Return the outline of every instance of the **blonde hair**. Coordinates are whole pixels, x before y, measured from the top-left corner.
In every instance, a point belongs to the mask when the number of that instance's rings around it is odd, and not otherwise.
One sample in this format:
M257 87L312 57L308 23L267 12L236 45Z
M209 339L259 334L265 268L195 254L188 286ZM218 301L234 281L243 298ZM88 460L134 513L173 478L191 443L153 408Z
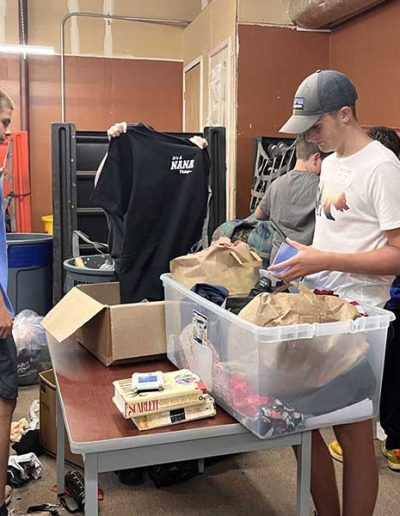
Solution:
M5 109L9 109L14 110L14 104L12 100L4 91L0 90L0 111L4 110Z

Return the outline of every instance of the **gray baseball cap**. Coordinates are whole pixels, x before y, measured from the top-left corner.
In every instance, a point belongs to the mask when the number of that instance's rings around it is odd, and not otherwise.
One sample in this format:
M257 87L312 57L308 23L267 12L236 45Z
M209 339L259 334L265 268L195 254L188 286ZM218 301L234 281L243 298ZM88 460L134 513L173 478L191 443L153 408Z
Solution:
M337 110L344 106L350 106L354 104L358 97L355 87L345 74L333 70L318 70L302 81L295 94L293 106L293 113L291 117L279 131L285 133L297 134L305 132L311 128L321 117L325 113Z

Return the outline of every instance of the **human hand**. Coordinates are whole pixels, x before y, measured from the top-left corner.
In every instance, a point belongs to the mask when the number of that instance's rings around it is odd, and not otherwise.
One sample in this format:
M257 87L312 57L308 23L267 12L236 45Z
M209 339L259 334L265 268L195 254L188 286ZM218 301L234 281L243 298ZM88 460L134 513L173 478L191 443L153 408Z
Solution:
M208 143L206 139L199 136L194 136L190 138L190 141L202 149L206 148L208 145Z
M126 133L127 129L127 122L123 121L123 122L116 123L107 130L107 136L109 140L116 137L120 136L122 133Z
M6 308L3 300L1 300L0 303L0 339L4 339L10 336L11 336L12 332L13 321L8 312Z
M326 270L329 270L330 260L330 253L320 251L310 246L304 245L290 239L287 239L287 243L297 249L298 253L293 257L278 264L269 266L268 271L273 272L282 269L288 269L282 272L273 274L281 279L288 282L301 277Z

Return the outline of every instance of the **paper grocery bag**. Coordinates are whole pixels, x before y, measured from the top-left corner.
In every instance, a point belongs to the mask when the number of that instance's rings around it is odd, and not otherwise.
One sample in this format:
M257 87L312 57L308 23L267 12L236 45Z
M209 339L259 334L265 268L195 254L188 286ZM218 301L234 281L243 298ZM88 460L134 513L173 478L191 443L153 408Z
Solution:
M359 317L360 315L356 307L345 300L335 296L327 295L316 295L302 284L293 284L296 288L300 289L300 293L285 293L278 289L273 294L265 293L259 294L247 305L242 309L238 316L260 326L279 326L295 324L334 322L346 320L353 320ZM286 289L288 285L282 287Z
M251 250L248 245L242 242L237 242L233 243L226 239L220 239L221 241L214 242L212 246L199 252L183 256L173 259L170 263L170 269L174 280L188 288L192 288L196 283L204 283L225 286L231 295L248 293L251 288L253 288L259 278L259 269L262 263L262 260L255 251Z

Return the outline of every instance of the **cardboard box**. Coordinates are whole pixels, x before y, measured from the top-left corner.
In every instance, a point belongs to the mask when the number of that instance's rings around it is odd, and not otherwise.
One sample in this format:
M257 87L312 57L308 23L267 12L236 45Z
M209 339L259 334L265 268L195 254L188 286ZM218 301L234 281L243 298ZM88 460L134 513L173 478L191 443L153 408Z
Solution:
M40 431L41 443L45 451L50 455L55 457L57 440L56 431L56 385L53 370L49 370L39 373L40 395ZM67 437L65 440L65 460L74 465L83 468L83 463L82 456L71 452L69 446Z
M165 301L127 304L120 304L119 283L100 283L76 286L66 294L54 308L43 319L42 324L47 331L60 342L77 332L77 340L106 366L119 362L125 362L148 357L157 358L166 354L165 317Z

